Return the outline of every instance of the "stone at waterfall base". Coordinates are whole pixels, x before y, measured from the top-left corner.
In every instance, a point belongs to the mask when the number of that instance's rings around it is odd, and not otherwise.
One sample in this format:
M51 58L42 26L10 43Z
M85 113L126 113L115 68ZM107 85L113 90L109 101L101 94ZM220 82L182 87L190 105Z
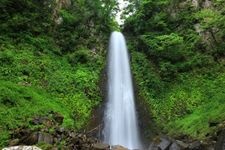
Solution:
M93 150L124 150L128 150L128 149L122 146L118 145L112 146L111 149L110 149L110 145L101 143L95 143L97 144L93 144L92 148L93 146Z
M2 150L43 150L35 146L14 146L12 147L3 148Z
M218 138L217 144L216 146L218 147L215 147L215 141L209 140L211 141L202 141L190 139L181 138L178 140L172 138L167 136L157 136L154 138L152 140L147 150L225 150L225 128L224 131L223 130Z
M119 145L114 145L116 146L112 146L112 150L128 150L128 149L124 147Z
M109 150L110 148L111 147L107 144L99 143L95 143L97 144L93 144L92 148L93 146L93 150Z

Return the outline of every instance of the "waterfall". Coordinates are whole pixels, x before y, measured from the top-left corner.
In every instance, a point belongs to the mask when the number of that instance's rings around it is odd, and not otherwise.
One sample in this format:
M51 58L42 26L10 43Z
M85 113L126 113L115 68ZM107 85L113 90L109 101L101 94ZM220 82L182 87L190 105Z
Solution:
M141 149L141 143L139 137L139 132L138 128L137 121L135 106L133 89L131 72L130 68L129 59L128 53L124 36L119 32L114 32L111 34L110 41L108 57L108 68L107 72L108 80L108 89L107 102L105 110L104 119L104 131L103 129L104 142L113 145L120 145L130 149Z

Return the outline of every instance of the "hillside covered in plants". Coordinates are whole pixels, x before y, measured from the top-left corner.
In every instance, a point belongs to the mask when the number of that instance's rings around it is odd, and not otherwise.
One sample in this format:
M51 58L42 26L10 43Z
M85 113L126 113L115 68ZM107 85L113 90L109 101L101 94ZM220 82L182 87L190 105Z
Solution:
M0 147L7 144L12 129L24 126L31 128L36 128L29 123L33 116L44 116L48 114L52 111L62 114L64 118L63 126L69 128L80 129L89 121L92 109L102 101L99 85L100 74L105 64L105 56L108 38L111 32L116 26L111 12L115 7L115 3L106 1L93 1L61 0L57 1L53 0L44 0L38 1L34 0L4 0L0 2L0 135Z
M57 117L63 118L59 126L64 129L80 131L87 126L98 107L104 105L105 87L101 86L105 80L105 68L107 64L107 53L109 36L112 31L120 30L125 36L130 54L131 68L133 77L137 90L137 97L136 103L144 103L143 109L147 109L146 115L157 129L158 134L169 135L170 137L203 141L215 140L218 132L225 129L225 4L225 0L124 0L127 2L122 13L124 23L119 26L114 16L120 11L118 0L0 0L0 7L0 142L0 148L7 146L14 137L17 130L26 129L56 134L55 127L48 124L49 119L56 124ZM62 149L67 141L62 138L55 146ZM49 117L46 124L39 123L45 116ZM145 131L145 136L150 138L149 132ZM34 118L39 117L37 122ZM51 149L44 147L40 146L44 149ZM149 130L154 130L149 126Z
M139 96L143 98L147 103L153 119L158 126L162 128L164 132L177 137L184 136L201 140L210 138L224 125L225 115L225 92L224 88L225 82L225 14L225 1L221 0L192 0L163 0L157 1L151 0L135 1L130 1L130 4L124 14L125 18L132 11L132 15L126 18L123 31L128 39L129 47L131 51L131 58L133 71L139 90Z

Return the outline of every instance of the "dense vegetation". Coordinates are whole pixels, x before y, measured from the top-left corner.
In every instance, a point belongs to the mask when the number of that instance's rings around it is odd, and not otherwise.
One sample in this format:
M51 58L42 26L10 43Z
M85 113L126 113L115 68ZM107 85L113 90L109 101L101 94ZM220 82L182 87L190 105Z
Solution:
M156 122L165 132L175 136L186 135L193 138L204 139L211 135L217 130L217 126L210 126L211 123L219 124L225 120L225 95L223 87L225 83L225 50L225 27L225 11L224 7L225 1L221 0L215 0L211 1L203 0L192 1L164 0L157 1L151 0L135 1L131 1L125 14L125 17L131 10L135 10L132 15L127 18L123 30L128 38L130 50L132 50L132 63L134 75L139 88L140 94L149 105L149 109L153 118Z
M60 113L64 116L64 120L63 124L65 127L79 129L85 125L90 118L92 108L99 104L102 99L100 96L99 81L100 73L104 66L107 41L110 33L116 26L111 11L116 8L115 2L95 0L96 1L65 0L61 1L47 0L36 1L18 0L4 0L0 2L0 119L0 147L6 144L11 130L23 126L32 127L29 121L34 116L45 115L52 111Z
M102 99L99 84L101 73L105 65L105 60L108 38L111 31L119 29L114 19L118 3L114 0L10 0L1 0L0 5L0 135L0 147L5 146L12 130L24 126L31 128L37 128L29 123L34 116L44 116L53 111L64 115L63 126L78 130L85 126L90 118L93 108L101 103ZM153 119L163 132L176 136L186 135L190 138L205 139L214 133L217 129L217 125L225 120L225 92L224 88L225 82L225 0L198 0L194 1L184 0L126 0L130 2L124 13L125 23L121 30L125 33L131 53L132 69L140 96L147 103Z

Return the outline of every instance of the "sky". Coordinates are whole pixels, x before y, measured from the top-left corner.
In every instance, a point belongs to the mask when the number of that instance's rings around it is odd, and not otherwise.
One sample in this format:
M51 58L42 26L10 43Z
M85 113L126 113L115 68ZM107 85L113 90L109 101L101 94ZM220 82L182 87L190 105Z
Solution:
M122 15L123 9L127 6L127 2L126 2L123 0L117 0L119 4L119 9L121 10L117 13L116 18L116 20L120 25L123 24L123 20L120 19L121 13Z

